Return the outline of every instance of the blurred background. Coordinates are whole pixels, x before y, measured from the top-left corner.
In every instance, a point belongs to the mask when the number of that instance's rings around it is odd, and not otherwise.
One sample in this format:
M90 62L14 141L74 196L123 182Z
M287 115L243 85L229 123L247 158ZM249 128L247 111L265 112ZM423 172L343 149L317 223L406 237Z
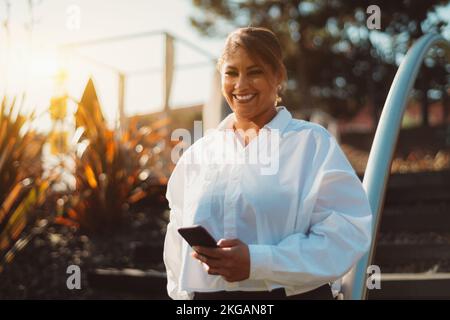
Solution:
M323 124L335 135L355 169L362 179L378 121L395 73L411 45L423 34L435 32L450 40L450 1L428 0L377 1L309 0L234 0L130 0L0 0L0 250L0 299L166 299L162 247L168 216L165 188L174 164L171 160L172 148L180 141L171 141L171 134L176 127L193 131L194 120L203 120L203 129L214 127L230 111L220 93L220 82L215 66L228 33L241 26L264 26L274 31L280 39L289 78L282 102L296 117ZM448 53L442 48L433 48L427 55L410 96L392 166L375 259L383 274L383 289L370 292L369 298L450 298L450 145L449 66ZM69 290L66 284L69 265L78 265L81 271L81 289ZM379 7L377 19L367 9L373 4Z

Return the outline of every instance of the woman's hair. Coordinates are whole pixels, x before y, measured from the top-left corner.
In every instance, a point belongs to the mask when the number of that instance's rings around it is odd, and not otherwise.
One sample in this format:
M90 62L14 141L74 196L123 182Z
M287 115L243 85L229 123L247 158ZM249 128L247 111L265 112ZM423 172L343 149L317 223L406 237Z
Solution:
M282 87L287 79L287 72L282 57L282 52L280 44L275 34L270 29L259 27L247 27L243 28L240 28L229 34L226 40L224 49L220 58L218 59L217 68L220 72L224 62L230 54L232 54L237 48L242 47L252 59L260 63L263 63L269 66L276 75L280 75L282 80Z

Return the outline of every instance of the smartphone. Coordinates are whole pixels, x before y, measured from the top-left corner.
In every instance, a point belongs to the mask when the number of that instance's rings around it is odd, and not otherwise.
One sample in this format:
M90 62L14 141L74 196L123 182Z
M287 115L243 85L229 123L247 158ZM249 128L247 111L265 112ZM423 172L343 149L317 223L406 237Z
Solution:
M178 231L183 238L187 241L190 246L200 246L217 248L217 242L203 226L199 225L195 225L188 227L182 227L178 228Z

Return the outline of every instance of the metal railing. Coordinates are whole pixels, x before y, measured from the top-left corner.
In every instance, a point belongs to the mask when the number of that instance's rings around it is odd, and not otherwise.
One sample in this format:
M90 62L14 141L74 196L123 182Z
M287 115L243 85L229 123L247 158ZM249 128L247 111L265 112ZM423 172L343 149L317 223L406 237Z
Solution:
M367 193L373 215L372 240L369 252L359 260L358 264L343 278L342 291L345 299L365 299L367 295L366 280L367 267L372 263L381 214L384 202L385 192L394 152L397 142L403 116L409 95L425 56L429 49L436 45L444 45L450 48L449 43L440 34L428 34L421 37L408 52L398 69L386 99L372 145L363 181L363 186Z

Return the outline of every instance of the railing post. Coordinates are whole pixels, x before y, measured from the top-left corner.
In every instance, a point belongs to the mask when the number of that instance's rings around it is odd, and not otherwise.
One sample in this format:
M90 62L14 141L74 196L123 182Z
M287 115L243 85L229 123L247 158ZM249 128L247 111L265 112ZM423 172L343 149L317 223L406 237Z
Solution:
M437 34L428 34L421 37L408 52L401 64L396 74L385 102L378 126L376 131L363 181L363 185L368 197L373 215L372 236L371 248L367 254L361 258L357 265L343 278L342 292L344 295L344 299L365 299L367 294L366 283L366 270L373 260L376 242L376 237L379 226L386 188L392 160L403 116L410 91L416 79L419 70L426 54L431 47L438 44L444 44L449 47L448 42L441 36Z
M125 103L126 81L126 77L123 73L119 73L118 76L118 102L119 120L119 124L120 130L123 134L127 129L127 119L125 113Z

